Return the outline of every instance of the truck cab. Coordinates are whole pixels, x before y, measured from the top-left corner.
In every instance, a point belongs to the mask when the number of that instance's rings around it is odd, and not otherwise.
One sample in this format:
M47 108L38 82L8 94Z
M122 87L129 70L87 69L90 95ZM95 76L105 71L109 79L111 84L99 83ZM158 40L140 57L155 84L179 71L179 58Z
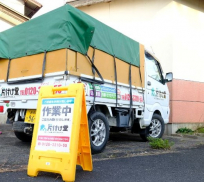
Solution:
M147 137L160 138L161 138L164 132L165 126L169 121L170 110L169 107L169 92L167 84L167 82L171 82L173 78L173 74L168 72L164 78L163 74L164 75L161 65L158 60L147 51L145 51L145 88L146 90L145 95L145 99L144 116L140 121L140 125L141 129L145 128L141 134L142 139L147 140Z

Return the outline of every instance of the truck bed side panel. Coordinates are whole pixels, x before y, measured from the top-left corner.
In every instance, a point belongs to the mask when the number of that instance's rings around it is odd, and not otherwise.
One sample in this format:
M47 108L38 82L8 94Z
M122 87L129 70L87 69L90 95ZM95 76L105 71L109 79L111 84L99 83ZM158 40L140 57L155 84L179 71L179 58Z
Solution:
M7 76L8 61L8 59L0 59L0 80L4 81L3 80L5 81Z

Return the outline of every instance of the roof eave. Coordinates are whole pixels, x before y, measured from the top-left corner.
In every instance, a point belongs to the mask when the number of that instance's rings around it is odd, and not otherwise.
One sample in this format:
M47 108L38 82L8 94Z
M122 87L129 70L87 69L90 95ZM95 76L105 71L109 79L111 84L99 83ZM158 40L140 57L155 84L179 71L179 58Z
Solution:
M69 1L66 2L66 3L76 8L85 6L89 6L94 4L103 3L108 3L112 1L113 0L77 0L79 1L73 0L74 1L71 0Z
M26 16L25 16L22 14L9 7L4 4L0 2L0 12L3 13L8 17L10 17L17 20L20 24L20 22L22 23L29 20L30 18ZM15 23L11 22L11 23L15 24L19 24L17 23Z

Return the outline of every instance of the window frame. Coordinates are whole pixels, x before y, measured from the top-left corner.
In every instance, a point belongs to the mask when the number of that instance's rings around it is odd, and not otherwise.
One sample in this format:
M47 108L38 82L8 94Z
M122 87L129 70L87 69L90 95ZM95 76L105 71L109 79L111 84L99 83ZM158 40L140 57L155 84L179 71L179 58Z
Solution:
M152 60L150 59L154 60L156 66L160 75L161 79L161 81L154 78L148 74L148 76L157 81L160 83L165 84L164 81L163 75L163 71L161 66L158 60L148 52L146 50L145 53L145 59L147 59ZM151 57L151 59L148 58Z

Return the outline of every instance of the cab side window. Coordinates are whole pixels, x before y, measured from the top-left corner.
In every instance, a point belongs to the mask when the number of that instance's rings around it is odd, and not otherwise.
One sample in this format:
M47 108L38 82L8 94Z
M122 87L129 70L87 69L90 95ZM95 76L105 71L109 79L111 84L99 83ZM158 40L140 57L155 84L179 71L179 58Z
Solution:
M149 76L154 79L162 83L163 83L163 81L161 71L159 67L159 63L148 53L145 53L146 61L146 68L148 71L147 70L148 76Z

